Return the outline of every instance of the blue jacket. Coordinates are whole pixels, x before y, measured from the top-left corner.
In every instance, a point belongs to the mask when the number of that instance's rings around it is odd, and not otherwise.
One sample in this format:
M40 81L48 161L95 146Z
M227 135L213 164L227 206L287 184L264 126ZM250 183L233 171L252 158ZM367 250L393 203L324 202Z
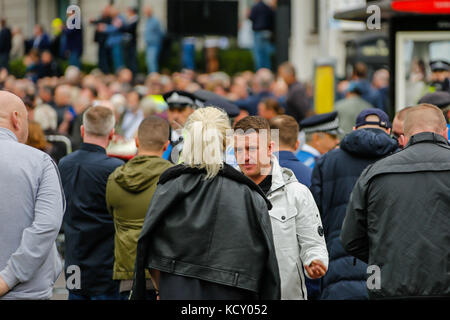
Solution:
M280 151L278 155L280 166L290 169L293 171L296 177L299 182L305 185L309 188L311 184L312 169L308 167L301 163L293 153L288 151Z
M121 45L123 41L124 37L124 33L121 28L118 28L112 24L108 24L106 29L105 31L107 34L107 38L106 43L107 47L112 47L116 45ZM117 16L122 22L123 25L126 25L126 19L121 15Z
M114 236L115 232L113 220L106 207L106 185L110 174L119 166L125 164L121 160L108 157L104 148L93 144L82 143L80 149L62 159L59 163L59 169L67 203L63 226L65 235L65 262L66 280L71 274L66 272L69 266L76 265L80 267L81 275L81 288L77 290L70 290L73 294L81 295L96 296L115 293L118 289L117 284L113 281L114 243Z
M369 81L365 80L359 80L359 85L362 90L361 94L362 93L361 97L369 103L374 107L382 110L386 112L388 110L384 110L385 104L382 94L377 90L373 88Z
M357 180L364 169L370 164L396 151L398 147L396 142L381 129L359 129L345 136L340 145L340 149L330 151L318 160L313 171L311 191L321 214L330 261L328 271L322 280L322 290L321 299L345 300L352 299L368 299L366 283L367 273L367 265L361 261L347 254L343 248L339 238L350 195Z
M244 99L237 100L234 102L240 109L244 109L248 112L250 116L254 116L258 115L258 105L263 99L268 98L274 98L273 94L268 91L264 91L256 94L253 94Z
M164 33L161 27L160 23L156 17L152 17L147 20L145 27L145 41L147 46L160 46L163 38Z

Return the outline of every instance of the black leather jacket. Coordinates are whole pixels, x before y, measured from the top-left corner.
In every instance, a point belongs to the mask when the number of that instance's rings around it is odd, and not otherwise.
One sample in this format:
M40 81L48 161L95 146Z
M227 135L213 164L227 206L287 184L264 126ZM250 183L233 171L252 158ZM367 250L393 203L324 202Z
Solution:
M380 286L369 289L369 298L374 299L446 297L450 297L450 261L449 257L450 235L450 147L448 141L441 136L427 131L413 136L404 150L383 159L370 166L362 173L353 190L347 210L341 233L341 240L344 247L349 253L370 265L379 266ZM368 283L377 284L371 280L373 270Z
M138 243L134 283L130 299L143 299L145 288L145 269L150 268L177 275L196 278L218 284L240 288L257 293L261 299L280 299L280 281L268 209L271 205L257 185L227 164L214 179L205 180L205 171L178 165L163 173L150 205Z

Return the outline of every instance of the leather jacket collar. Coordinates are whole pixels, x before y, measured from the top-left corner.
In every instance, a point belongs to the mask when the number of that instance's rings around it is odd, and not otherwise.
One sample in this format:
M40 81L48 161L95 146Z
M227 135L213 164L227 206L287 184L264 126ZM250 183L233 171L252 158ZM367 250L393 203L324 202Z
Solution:
M437 144L443 144L449 147L449 143L447 139L440 135L432 132L423 132L415 135L411 137L406 147L413 145L418 143L429 142Z
M259 193L263 197L267 204L268 210L272 210L272 205L264 193L258 185L257 185L250 179L238 171L228 164L224 164L223 168L220 170L218 175L228 178L237 182L245 184L253 190ZM181 164L168 169L164 172L160 177L158 184L163 184L168 181L176 178L184 174L207 174L205 169L194 168Z

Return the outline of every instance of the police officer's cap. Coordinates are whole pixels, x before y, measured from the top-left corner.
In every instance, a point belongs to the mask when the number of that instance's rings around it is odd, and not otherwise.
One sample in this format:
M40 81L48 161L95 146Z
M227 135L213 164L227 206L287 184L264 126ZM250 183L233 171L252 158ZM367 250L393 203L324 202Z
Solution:
M446 107L450 106L450 93L449 93L445 91L439 91L427 94L424 96L419 100L419 104L425 103L434 105L442 109L446 108Z
M450 69L450 63L446 61L442 60L437 60L435 61L431 61L430 63L430 67L433 72L438 71L449 71Z
M210 91L204 90L199 90L194 93L194 96L199 100L200 100L204 107L213 106L221 109L225 111L230 118L233 118L239 115L240 111L239 107L232 102L226 99L221 96Z
M170 108L178 108L182 109L189 106L190 107L195 108L199 105L196 104L196 99L194 95L188 92L179 90L175 90L167 93L163 95L164 100L165 100L169 107Z
M337 112L327 113L323 114L315 115L301 121L299 125L302 131L307 134L318 132L325 132L331 134L337 135L341 133L339 129L339 121Z

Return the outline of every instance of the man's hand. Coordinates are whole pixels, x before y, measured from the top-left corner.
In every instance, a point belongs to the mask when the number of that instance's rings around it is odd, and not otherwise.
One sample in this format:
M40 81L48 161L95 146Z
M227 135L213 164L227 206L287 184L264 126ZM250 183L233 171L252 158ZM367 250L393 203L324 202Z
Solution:
M0 275L0 297L4 296L5 294L9 292L10 289L6 283Z
M305 265L304 267L308 274L311 279L317 279L322 277L326 274L327 270L327 269L323 263L319 260L313 260L309 266Z

